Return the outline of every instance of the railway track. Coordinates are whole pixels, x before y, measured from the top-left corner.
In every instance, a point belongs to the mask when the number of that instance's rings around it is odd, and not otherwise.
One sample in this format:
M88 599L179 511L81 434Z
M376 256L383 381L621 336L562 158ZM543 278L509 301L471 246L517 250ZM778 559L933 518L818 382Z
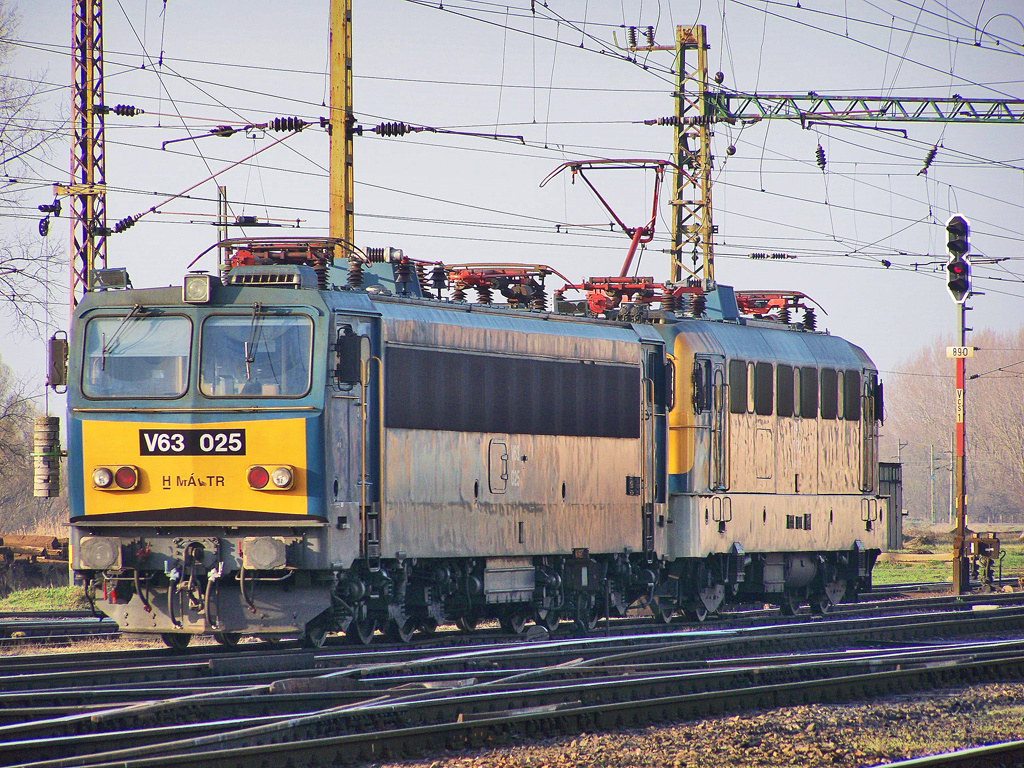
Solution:
M88 638L113 638L121 634L116 624L106 617L97 617L89 611L46 611L44 612L8 612L0 613L0 647L36 643L44 639L49 643L68 643L76 639Z
M0 612L0 646L29 645L45 640L48 645L67 644L85 638L112 639L121 634L115 623L105 616L98 616L87 610L71 611L18 611ZM873 611L890 612L896 605L893 601L902 599L910 606L923 595L947 591L951 588L948 582L883 585L861 596L861 602L837 605L834 611L845 614L869 614ZM781 620L776 609L748 608L738 610L730 610L711 620L720 624L724 622L734 627ZM952 604L959 599L949 595L945 598L930 598L932 604L920 603L917 606L930 610L942 603ZM644 622L627 621L615 622L631 631L637 631L633 626L642 627ZM966 597L967 600L992 600L994 595Z
M1024 763L1024 739L997 744L971 748L943 754L879 765L875 768L1017 768Z
M893 692L1024 677L1024 606L1005 601L988 603L989 609L873 617L841 616L760 627L703 628L680 632L526 642L481 642L455 648L423 646L355 650L330 647L319 651L197 648L182 656L155 651L122 656L83 654L59 671L39 657L15 657L0 680L0 764L45 767L163 764L252 765L315 765L327 762L356 762L538 735L631 726L795 703L852 700Z

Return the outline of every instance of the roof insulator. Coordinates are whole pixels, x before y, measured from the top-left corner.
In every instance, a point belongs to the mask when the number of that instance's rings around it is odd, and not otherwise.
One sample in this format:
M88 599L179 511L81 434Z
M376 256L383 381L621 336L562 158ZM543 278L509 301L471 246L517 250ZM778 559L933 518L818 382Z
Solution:
M119 104L113 107L105 105L100 105L95 108L96 113L103 115L108 114L112 112L118 116L125 117L134 117L140 115L145 114L144 110L131 105Z
M127 217L117 222L114 228L114 233L122 233L133 226L138 221L139 215Z
M927 171L937 155L937 145L934 145L928 152L925 157L923 166L917 175L927 175Z
M421 132L423 128L409 125L402 122L386 122L377 125L371 129L372 132L383 137L401 137L408 133Z
M270 131L280 132L283 131L301 131L310 124L297 117L277 117L268 121L266 129Z
M670 116L666 117L661 117L654 119L643 120L645 125L672 126L677 126L680 120L678 116Z

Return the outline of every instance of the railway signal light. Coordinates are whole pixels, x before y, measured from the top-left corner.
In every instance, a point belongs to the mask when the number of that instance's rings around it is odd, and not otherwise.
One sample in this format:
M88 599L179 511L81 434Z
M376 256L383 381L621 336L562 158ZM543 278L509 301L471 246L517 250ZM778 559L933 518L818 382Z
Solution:
M963 304L971 290L971 266L968 256L970 250L969 241L970 226L968 221L960 215L954 215L946 222L946 229L948 234L947 247L949 259L946 265L947 275L947 288L951 296L956 303Z

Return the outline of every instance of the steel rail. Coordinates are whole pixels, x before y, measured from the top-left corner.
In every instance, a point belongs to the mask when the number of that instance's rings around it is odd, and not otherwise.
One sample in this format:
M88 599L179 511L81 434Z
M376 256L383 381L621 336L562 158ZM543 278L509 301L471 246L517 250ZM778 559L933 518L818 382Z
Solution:
M982 746L918 758L877 765L876 768L1016 768L1024 763L1024 739L1002 743Z
M235 654L216 647L178 657L165 652L145 652L137 656L130 654L97 654L80 660L74 657L17 664L17 657L8 658L0 682L0 693L59 691L70 700L88 703L91 693L113 687L129 692L133 686L144 693L161 686L206 688L233 682L250 683L271 679L287 671L313 676L326 667L347 668L364 664L385 652L399 671L411 663L422 664L425 658L443 669L458 663L462 652L475 661L486 646L479 642L454 652L427 645L368 651L296 650L267 654L263 648ZM613 637L560 641L563 654L617 642L633 647L664 642L664 637L681 639L692 648L691 654L725 654L742 647L744 654L784 647L794 650L823 644L849 643L929 636L939 631L957 634L971 626L962 620L964 610L938 619L926 613L899 614L887 617L838 615L770 625L735 628L686 627L686 631L668 634L617 635ZM533 651L519 650L515 664L533 657L546 664L549 647L535 642ZM1014 608L1003 608L987 618L1012 628ZM491 645L494 663L502 662L510 643L506 637ZM1009 603L999 595L985 600L992 604ZM977 603L950 601L966 610Z
M822 674L821 665L836 668L861 663L866 659L876 666L890 664L895 657L901 665L912 663L905 653L865 651L855 660L849 653L839 654L848 662L844 665L817 654L824 662L810 655L792 657L782 665L774 655L763 660L741 658L713 663L704 658L697 667L693 664L672 676L659 671L667 665L679 663L681 656L692 656L695 644L677 636L676 641L662 647L638 648L616 648L614 643L602 641L590 643L602 651L591 661L580 660L557 669L561 680L556 687L563 699L571 685L564 680L589 672L610 676L620 675L626 663L641 671L659 670L656 681L648 681L649 685L664 685L679 680L698 681L706 687L709 680L717 675L735 676L750 686L779 674L777 669L799 667L802 675L814 678ZM369 688L364 695L380 700L374 685L388 685L395 682L407 685L411 680L391 676L396 669L415 667L415 662L405 661L398 664L380 664L361 669L324 672L322 681L294 678L277 682L268 687L260 685L231 691L222 688L194 695L177 697L169 701L159 701L100 712L92 711L62 721L60 725L66 727L73 723L100 723L106 730L122 716L137 719L158 712L164 713L181 707L191 712L192 719L206 724L205 728L211 728L210 719L217 716L226 717L241 706L250 711L260 702L258 694L266 690L288 693L299 691L324 691L355 685L352 679L345 679L342 675L359 676L358 683ZM538 650L546 660L551 658L553 649L561 647L571 654L576 653L583 644L575 641L558 641L543 644L543 648L532 650L526 655L535 656ZM464 660L474 656L477 662L495 658L497 651L508 655L508 649L483 648L476 652L455 654ZM929 657L928 664L947 663L948 649L924 649L915 652ZM520 678L550 675L553 667L520 671L513 677ZM227 709L227 714L216 713L196 706L202 701L213 702ZM394 695L385 693L386 706L390 712L397 706ZM494 690L494 681L486 681L474 687L478 690ZM425 668L436 663L434 659L422 658L419 663ZM498 690L498 699L510 697L515 691ZM38 732L43 723L26 724L29 731ZM231 729L237 729L241 722L236 718L228 720ZM352 702L343 707L347 711L358 709L360 704ZM4 728L5 736L15 736L18 729ZM636 686L636 682L613 681L612 684ZM467 700L464 695L460 696L459 706L465 708ZM989 616L974 617L975 623L993 618ZM521 707L535 706L530 700L523 700ZM407 697L408 702L424 697L415 694ZM535 683L531 689L534 694L542 695ZM247 693L249 697L239 700L238 692ZM1011 620L1019 626L1020 614ZM461 675L460 664L455 664L456 673ZM105 734L108 741L114 739L109 731ZM423 694L427 698L436 697L436 693ZM1015 651L1019 657L1022 649L1018 645ZM8 742L8 752L15 745ZM570 694L581 700L585 696ZM547 706L552 702L543 702L540 706ZM753 678L751 670L758 670Z
M1024 675L1024 660L1018 650L1003 656L928 661L912 668L896 663L889 669L757 685L743 684L718 690L687 692L668 691L663 680L653 676L649 696L603 697L584 701L572 691L560 691L560 700L550 700L547 688L539 698L518 701L512 696L489 695L489 707L473 709L466 700L437 701L438 710L415 712L380 701L357 709L346 707L213 735L182 739L169 744L147 746L59 760L21 764L35 768L98 768L102 766L183 765L242 766L257 763L266 766L318 765L402 757L443 746L462 746L512 735L642 726L652 722L685 719L753 708L861 699L894 692L1017 677ZM354 718L363 718L368 731L353 733L345 710ZM373 709L386 716L375 720L370 716Z

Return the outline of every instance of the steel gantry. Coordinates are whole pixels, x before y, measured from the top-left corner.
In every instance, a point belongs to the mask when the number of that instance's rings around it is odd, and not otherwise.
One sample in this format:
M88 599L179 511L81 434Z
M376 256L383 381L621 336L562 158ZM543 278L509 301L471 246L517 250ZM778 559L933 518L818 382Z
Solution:
M909 97L838 96L817 94L783 95L734 92L709 87L706 28L702 25L677 27L675 46L629 45L629 51L676 50L676 114L643 121L647 124L675 126L674 161L676 165L673 205L670 281L699 281L706 291L714 288L714 236L717 232L712 215L712 157L710 143L715 123L750 124L767 119L799 120L804 128L814 125L895 122L1024 124L1024 99L971 99L955 95L947 98ZM695 62L686 63L686 52L695 51ZM691 254L691 266L682 262L687 253ZM723 79L720 72L713 77L717 86Z

